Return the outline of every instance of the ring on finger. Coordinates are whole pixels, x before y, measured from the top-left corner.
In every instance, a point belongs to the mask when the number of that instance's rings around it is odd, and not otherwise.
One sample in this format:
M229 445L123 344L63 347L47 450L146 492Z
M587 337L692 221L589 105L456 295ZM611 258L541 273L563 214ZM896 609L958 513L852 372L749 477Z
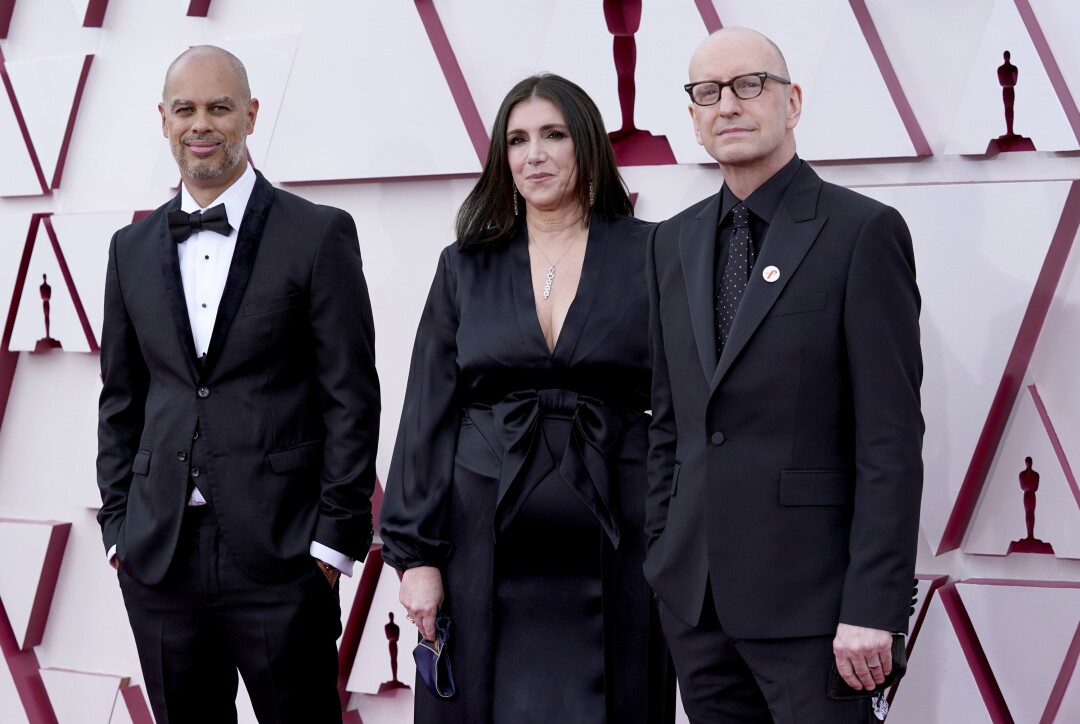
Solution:
M411 623L415 623L415 619L413 615L411 614L407 614L405 619Z
M868 668L872 669L877 668L881 666L880 662L872 664L868 664Z

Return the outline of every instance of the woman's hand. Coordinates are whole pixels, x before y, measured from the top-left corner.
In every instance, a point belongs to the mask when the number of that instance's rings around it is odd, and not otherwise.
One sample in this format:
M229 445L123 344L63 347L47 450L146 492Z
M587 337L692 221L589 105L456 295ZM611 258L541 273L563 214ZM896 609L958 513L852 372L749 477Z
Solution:
M438 568L430 566L422 566L405 570L403 575L399 593L399 600L408 613L407 618L418 627L425 639L434 641L436 634L436 614L443 601L443 587L441 574Z

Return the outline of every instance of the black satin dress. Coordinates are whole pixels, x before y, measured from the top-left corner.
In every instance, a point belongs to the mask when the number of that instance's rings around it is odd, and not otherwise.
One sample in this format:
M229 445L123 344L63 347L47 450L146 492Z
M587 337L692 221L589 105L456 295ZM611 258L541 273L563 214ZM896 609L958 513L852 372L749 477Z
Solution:
M644 269L649 224L628 218L608 220L593 216L578 289L553 353L549 352L536 314L525 234L494 250L462 253L453 245L443 252L417 334L403 412L381 514L384 560L399 570L429 564L443 571L446 609L454 620L449 651L458 693L452 699L438 700L416 681L416 723L505 724L652 724L673 718L673 684L650 593L642 573L650 371L647 341L648 305Z

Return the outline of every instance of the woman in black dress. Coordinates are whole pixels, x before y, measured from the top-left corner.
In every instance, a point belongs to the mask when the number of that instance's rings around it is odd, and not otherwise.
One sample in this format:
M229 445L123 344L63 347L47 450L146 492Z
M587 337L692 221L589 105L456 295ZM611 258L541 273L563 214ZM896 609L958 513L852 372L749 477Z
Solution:
M458 212L457 242L444 250L418 329L402 417L381 514L383 559L403 573L400 600L427 639L433 637L436 610L445 609L453 619L449 652L458 693L442 700L417 686L415 722L478 724L569 723L652 724L672 717L665 650L642 571L650 371L647 342L648 304L644 273L646 240L651 226L634 218L598 108L578 86L556 75L538 75L517 84L500 106L482 176Z

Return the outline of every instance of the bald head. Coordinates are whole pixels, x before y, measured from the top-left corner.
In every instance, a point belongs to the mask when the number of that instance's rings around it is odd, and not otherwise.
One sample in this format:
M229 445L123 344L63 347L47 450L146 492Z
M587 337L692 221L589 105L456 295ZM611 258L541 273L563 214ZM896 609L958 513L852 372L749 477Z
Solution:
M246 137L254 131L259 104L251 95L244 66L233 54L215 46L197 46L184 52L170 66L165 79L162 102L158 104L163 134L169 140L185 186L203 208L240 177L247 168Z
M740 48L754 48L758 50L764 50L773 67L754 69L767 71L790 79L790 73L782 52L772 40L759 32L748 28L738 27L722 28L711 34L698 46L690 60L689 75L691 81L695 80L695 69L699 70L709 57L717 53Z
M715 94L702 106L693 95L689 107L698 141L719 165L724 175L725 183L740 199L744 199L795 157L794 130L801 116L802 92L798 84L790 81L787 65L779 48L761 33L746 28L732 27L715 32L702 42L693 55L689 68L690 84L717 83ZM732 81L741 77L760 77L761 83L750 88L758 94L747 98L736 95Z
M239 92L239 101L245 103L251 100L251 93L246 69L242 61L230 52L220 47L209 45L199 45L190 48L179 55L170 65L166 74L163 89L163 102L167 100L169 82L175 71L193 60L218 59L225 62L231 69L235 77L236 86Z

